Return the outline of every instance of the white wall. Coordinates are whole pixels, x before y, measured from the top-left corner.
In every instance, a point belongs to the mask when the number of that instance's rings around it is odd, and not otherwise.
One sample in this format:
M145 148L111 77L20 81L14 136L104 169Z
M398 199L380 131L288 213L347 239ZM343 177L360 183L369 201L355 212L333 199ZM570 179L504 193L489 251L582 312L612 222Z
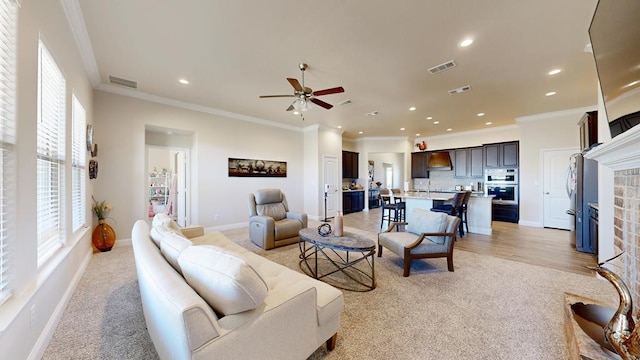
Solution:
M36 162L38 41L40 33L66 79L67 91L67 143L71 138L71 95L75 94L87 111L87 122L92 124L92 90L70 30L60 1L23 1L18 13L17 82L17 137L16 142L17 164L16 241L11 244L10 269L14 294L6 303L0 306L0 356L4 359L16 359L39 358L53 332L57 317L61 316L65 306L71 295L74 287L91 257L90 227L84 229L75 234L68 234L62 249L40 268L37 267L37 232L34 220L37 212L36 199ZM92 217L89 208L91 198L87 198L87 219L90 226ZM92 183L88 181L88 194L91 194ZM33 324L30 318L31 308L34 313ZM65 175L70 178L70 168ZM70 181L66 190L70 192ZM69 150L66 158L70 158Z
M418 151L415 146L416 143L426 142L428 151L437 150L480 146L484 144L512 141L520 139L519 127L516 125L496 127L472 131L418 138L412 143L412 152Z
M248 222L248 194L262 188L280 188L286 193L289 204L295 209L302 209L304 204L303 186L306 176L303 167L303 134L301 130L280 128L162 104L102 91L94 91L95 136L100 147L100 173L95 182L95 192L97 197L108 200L113 206L110 216L117 221L115 229L118 238L129 238L134 221L145 217L147 213L146 201L145 136L145 125L183 130L193 133L193 145L191 150L192 222L210 228L220 229L237 226ZM228 161L229 157L283 161L287 161L287 178L228 177Z
M577 124L586 111L592 111L595 107L574 109L519 118L516 120L520 127L519 161L520 185L520 224L539 227L543 226L542 211L542 187L543 183L542 164L542 150L579 148L579 128ZM567 159L567 166L570 160Z

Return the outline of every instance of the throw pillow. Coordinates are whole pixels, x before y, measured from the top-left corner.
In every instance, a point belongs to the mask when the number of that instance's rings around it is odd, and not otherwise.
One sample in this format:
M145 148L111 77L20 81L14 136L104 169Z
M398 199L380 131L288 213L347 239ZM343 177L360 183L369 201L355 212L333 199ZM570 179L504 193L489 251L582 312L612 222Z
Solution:
M439 233L446 232L447 228L447 214L438 212L434 212L427 210L417 208L413 210L408 219L407 231L418 236L422 233ZM445 237L441 236L428 236L429 240L442 245L445 241Z
M178 263L187 282L212 308L217 314L230 315L253 309L262 304L268 293L268 286L259 273L242 259L217 247L209 245L187 247L178 258Z

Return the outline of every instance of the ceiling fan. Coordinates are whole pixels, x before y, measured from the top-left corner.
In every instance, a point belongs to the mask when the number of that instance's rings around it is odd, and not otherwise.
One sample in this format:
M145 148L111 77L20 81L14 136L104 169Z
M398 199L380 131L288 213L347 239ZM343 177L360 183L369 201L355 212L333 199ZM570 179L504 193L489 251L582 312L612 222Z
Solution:
M287 80L294 89L294 93L290 95L267 95L259 96L259 98L293 97L297 99L285 110L288 111L296 110L301 111L306 111L310 109L310 103L313 103L326 109L330 109L334 106L315 97L326 95L345 92L342 87L336 87L317 91L313 91L310 87L305 87L304 78L304 73L308 66L306 63L299 63L299 68L302 73L302 85L296 78L287 78Z

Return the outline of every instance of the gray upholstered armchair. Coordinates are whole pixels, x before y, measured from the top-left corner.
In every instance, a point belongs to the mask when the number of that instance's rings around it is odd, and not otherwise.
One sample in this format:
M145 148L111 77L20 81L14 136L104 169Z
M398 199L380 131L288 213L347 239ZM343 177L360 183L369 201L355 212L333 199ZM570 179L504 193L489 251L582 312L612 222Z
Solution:
M298 234L299 230L307 227L307 214L303 213L293 213L289 211L288 205L285 194L278 189L265 189L257 191L255 194L249 194L249 231L251 240L257 245L266 250L285 245L295 243L299 241Z
M383 246L401 257L404 261L404 271L403 276L409 276L412 259L447 257L448 271L454 271L453 262L453 251L456 238L456 230L460 223L460 218L439 212L433 212L428 210L416 208L409 214L408 222L395 222L385 231L378 234L378 257L382 256ZM398 225L406 225L406 231L398 231Z

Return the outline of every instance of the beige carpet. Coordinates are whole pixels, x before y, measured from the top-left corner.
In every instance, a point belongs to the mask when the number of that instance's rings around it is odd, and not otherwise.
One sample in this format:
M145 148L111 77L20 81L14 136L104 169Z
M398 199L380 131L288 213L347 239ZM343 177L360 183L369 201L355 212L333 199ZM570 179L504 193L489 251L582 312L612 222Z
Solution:
M375 258L377 285L375 290L363 293L344 291L345 303L336 350L328 354L323 346L312 355L311 359L563 359L567 356L563 325L563 292L570 292L614 303L617 298L610 284L594 278L463 251L454 252L455 272L447 272L446 259L433 259L414 262L410 278L402 278L402 261L391 252L385 250L383 258ZM45 354L44 359L157 359L145 332L130 247L125 246L108 253L97 255L90 264ZM297 245L265 251L250 243L246 229L224 232L228 237L241 245L274 261L299 271ZM353 229L347 229L375 239L375 234ZM121 274L105 276L104 271L112 268ZM97 278L110 279L109 283L96 284ZM116 316L108 315L115 305L119 306Z

